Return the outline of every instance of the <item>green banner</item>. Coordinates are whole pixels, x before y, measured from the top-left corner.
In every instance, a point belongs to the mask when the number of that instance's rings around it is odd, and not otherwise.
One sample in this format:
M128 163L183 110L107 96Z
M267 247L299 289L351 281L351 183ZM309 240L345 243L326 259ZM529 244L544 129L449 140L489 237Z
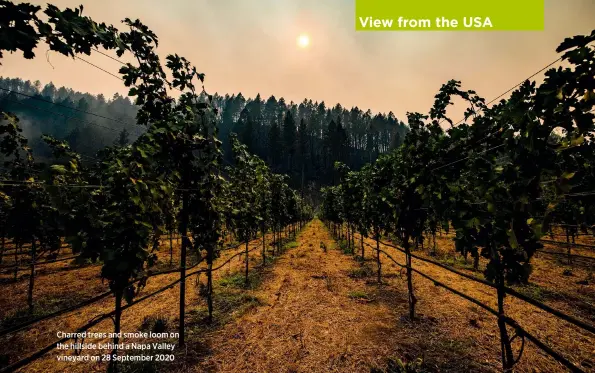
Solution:
M362 31L411 30L418 31L428 30L455 31L485 31L508 30L544 30L544 0L355 0L355 30Z

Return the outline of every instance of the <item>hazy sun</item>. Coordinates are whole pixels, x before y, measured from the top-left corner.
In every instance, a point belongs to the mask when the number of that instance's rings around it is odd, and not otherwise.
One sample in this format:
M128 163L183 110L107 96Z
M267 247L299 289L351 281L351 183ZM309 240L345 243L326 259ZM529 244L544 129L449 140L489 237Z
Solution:
M297 41L297 45L301 48L307 48L310 44L310 37L306 34L302 34L298 36Z

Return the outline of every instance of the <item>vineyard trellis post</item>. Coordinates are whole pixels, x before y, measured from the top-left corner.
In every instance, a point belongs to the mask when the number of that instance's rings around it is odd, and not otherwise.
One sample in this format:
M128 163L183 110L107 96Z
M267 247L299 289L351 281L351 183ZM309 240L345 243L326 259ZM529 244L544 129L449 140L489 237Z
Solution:
M364 235L360 233L360 237L361 251L361 257L362 261L365 261L364 242Z
M409 316L412 321L415 317L415 308L417 301L414 292L412 274L412 264L411 249L409 239L410 241L409 235L407 231L405 231L403 237L403 246L405 250L406 256L406 264L407 280L408 294Z
M27 295L27 301L29 309L29 313L33 311L33 292L35 281L35 267L37 256L37 237L33 235L32 239L31 250L30 274L28 290Z
M189 244L188 232L189 216L189 194L187 182L188 178L189 166L186 164L182 171L183 175L182 186L183 184L182 199L182 204L180 220L179 233L181 237L180 264L180 276L179 309L179 320L178 331L179 335L178 342L179 346L184 346L185 342L185 314L186 268L187 249Z
M249 239L247 238L245 242L245 285L247 286L249 282Z
M380 249L380 233L378 229L376 229L374 233L376 244L376 251L377 257L376 255L377 267L377 279L378 285L382 283L381 274L381 270Z

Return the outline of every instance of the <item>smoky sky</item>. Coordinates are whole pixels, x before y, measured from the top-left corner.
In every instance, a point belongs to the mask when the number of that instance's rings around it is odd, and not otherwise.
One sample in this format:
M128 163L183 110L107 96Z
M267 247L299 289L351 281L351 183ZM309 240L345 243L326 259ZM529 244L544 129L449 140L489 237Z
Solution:
M348 108L355 106L375 112L393 112L402 120L408 111L428 112L434 96L442 84L451 79L461 80L465 89L473 89L489 100L556 59L555 49L564 38L578 34L589 34L595 27L595 0L545 0L545 31L497 31L355 32L354 27L354 0L348 0L96 0L55 0L51 2L62 8L84 5L84 14L99 22L106 22L124 30L121 20L127 17L141 20L159 36L159 54L163 57L170 53L177 53L189 59L206 77L206 90L210 93L241 93L247 97L275 95L289 101L301 102L305 98L325 102L329 107L338 103ZM47 51L47 47L41 44L34 60L25 60L20 53L6 54L0 69L0 75L40 81L96 94L101 93L109 97L115 92L125 94L127 90L120 81L84 63ZM117 74L119 64L101 55L91 55L87 60ZM311 47L303 49L296 47L296 38L303 32L311 37ZM448 113L455 118L462 110L458 106ZM30 1L44 7L46 2Z

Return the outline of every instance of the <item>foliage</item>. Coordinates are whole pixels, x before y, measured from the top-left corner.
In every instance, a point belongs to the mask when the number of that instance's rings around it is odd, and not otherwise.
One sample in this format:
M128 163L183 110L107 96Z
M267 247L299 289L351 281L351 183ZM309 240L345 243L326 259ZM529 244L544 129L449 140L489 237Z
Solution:
M456 249L465 255L470 252L477 258L479 254L489 259L484 276L497 285L499 313L504 314L504 283L527 283L531 272L531 258L543 245L539 242L554 217L567 224L584 227L593 221L592 208L593 167L595 84L592 73L595 66L595 49L589 45L595 38L595 31L590 35L566 39L558 48L569 67L548 70L543 84L525 81L508 98L490 107L473 91L462 91L460 82L450 81L442 86L428 115L408 113L409 131L402 146L390 153L382 156L372 165L359 171L357 176L346 173L340 184L324 190L322 212L324 220L342 226L344 222L361 227L371 227L376 238L381 234L395 234L406 250L410 316L414 317L415 298L413 293L410 249L411 241L420 241L428 228L432 233L441 225L446 228L450 222L456 231ZM456 126L445 114L455 95L469 104L464 120ZM514 361L504 321L499 319L505 369L509 369ZM351 210L355 199L362 199L370 216L364 217ZM351 180L364 179L361 189ZM440 125L445 122L451 125L446 130Z
M0 37L0 51L22 51L25 58L34 58L37 44L46 43L51 50L69 56L88 54L97 49L114 50L119 57L128 52L139 65L127 63L119 71L137 107L136 123L147 128L128 145L128 131L124 127L116 146L102 149L97 155L96 163L87 168L82 165L81 158L66 141L47 135L42 138L56 160L46 172L48 180L40 181L41 166L35 163L28 142L22 135L16 116L7 112L0 123L0 148L7 171L3 176L9 185L2 184L2 218L9 222L9 230L2 235L14 238L17 243L32 242L34 256L37 241L42 248L60 248L60 236L65 236L82 260L102 261L101 276L107 280L115 296L115 333L119 332L122 298L130 302L145 284L147 270L156 260L161 234L175 226L182 239L180 302L180 345L184 342L185 273L187 250L206 251L207 262L210 268L222 241L221 230L227 197L232 195L241 207L232 211L232 224L246 241L259 229L259 223L268 223L280 229L308 218L312 210L304 207L285 183L273 183L270 194L262 189L269 188L268 171L264 163L248 153L246 147L236 142L237 166L228 171L236 177L228 187L232 194L224 195L222 144L218 138L217 121L218 111L204 88L205 76L183 57L174 54L165 57L165 67L156 53L159 38L138 20L125 19L123 23L130 30L125 32L83 16L83 8L61 10L50 4L46 7L44 21L36 15L42 7L0 0L0 10L3 15ZM182 92L176 100L168 93L171 88ZM212 314L211 285L209 277L209 310ZM251 178L253 169L260 173L258 178ZM88 113L83 102L78 112ZM254 206L262 216L253 213ZM274 205L273 196L279 197Z

